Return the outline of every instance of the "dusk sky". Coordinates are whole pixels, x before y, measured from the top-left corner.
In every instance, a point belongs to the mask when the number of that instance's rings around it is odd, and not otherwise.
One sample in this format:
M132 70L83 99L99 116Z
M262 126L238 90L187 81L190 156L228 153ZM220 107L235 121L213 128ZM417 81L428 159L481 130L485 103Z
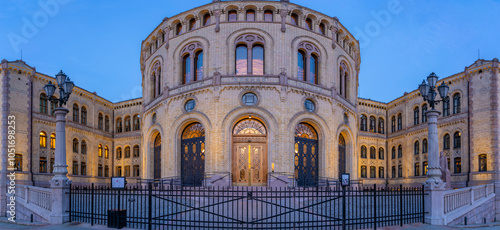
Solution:
M213 0L113 1L51 0L0 0L0 59L15 60L22 58L28 65L36 67L38 72L53 76L61 69L74 81L76 85L114 102L141 97L140 47L142 42L162 21L163 17L170 17L192 8L212 2ZM419 83L430 73L434 72L441 78L463 71L465 67L471 65L478 57L489 60L500 57L500 0L467 1L463 0L420 1L414 0L342 1L332 0L291 0L291 2L319 11L327 15L339 17L340 22L361 42L361 70L359 76L359 96L385 102L390 101L417 88ZM57 8L50 7L48 11L44 10L45 4L57 2Z

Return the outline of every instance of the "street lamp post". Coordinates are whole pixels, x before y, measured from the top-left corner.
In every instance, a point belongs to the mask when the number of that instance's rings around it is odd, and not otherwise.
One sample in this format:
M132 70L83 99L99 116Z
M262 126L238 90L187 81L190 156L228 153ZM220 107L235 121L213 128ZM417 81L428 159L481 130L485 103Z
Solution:
M428 102L431 108L426 114L428 121L428 170L427 174L428 178L425 183L426 190L428 190L428 194L425 198L425 205L427 213L424 222L435 225L444 225L444 202L443 198L445 185L441 178L441 168L439 162L439 145L437 119L440 114L441 113L434 108L440 102L444 102L448 99L447 95L450 87L443 82L437 87L441 100L436 99L437 94L435 89L438 78L435 73L431 73L427 78L427 84L424 80L419 86L419 90L424 100Z
M68 100L75 84L61 71L56 75L56 79L59 91L59 98L55 99L52 98L56 90L56 86L50 82L46 85L44 87L46 94L50 99L56 103L56 109L53 110L56 117L56 141L55 156L54 171L53 169L54 176L50 181L52 192L52 211L49 222L52 224L60 224L69 221L69 216L67 212L69 207L69 198L67 194L71 181L67 178L66 149L65 126L65 117L69 110L63 107Z

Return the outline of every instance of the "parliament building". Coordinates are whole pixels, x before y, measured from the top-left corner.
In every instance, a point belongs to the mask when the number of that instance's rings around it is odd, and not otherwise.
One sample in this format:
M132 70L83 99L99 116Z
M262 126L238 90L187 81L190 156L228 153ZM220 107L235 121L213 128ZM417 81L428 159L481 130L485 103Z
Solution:
M216 1L164 19L141 43L140 67L142 74L142 98L114 103L87 89L75 87L67 104L66 145L68 176L75 184L108 183L113 176L126 176L129 183L151 180L177 182L189 186L231 185L236 186L314 186L326 181L337 181L341 173L349 173L352 180L365 184L389 185L393 184L420 185L426 180L427 164L427 121L425 112L431 108L421 97L417 87L387 103L358 97L360 54L359 42L337 18L285 1ZM437 83L446 82L450 87L448 101L435 106L441 113L438 119L439 148L448 159L452 187L490 183L500 169L499 154L499 59L478 60L454 75L441 77ZM42 89L50 81L55 82L54 76L38 72L36 68L20 60L12 61L3 60L0 65L2 114L2 167L6 167L6 127L8 116L16 116L16 140L15 167L18 183L46 186L53 175L55 143L55 105Z

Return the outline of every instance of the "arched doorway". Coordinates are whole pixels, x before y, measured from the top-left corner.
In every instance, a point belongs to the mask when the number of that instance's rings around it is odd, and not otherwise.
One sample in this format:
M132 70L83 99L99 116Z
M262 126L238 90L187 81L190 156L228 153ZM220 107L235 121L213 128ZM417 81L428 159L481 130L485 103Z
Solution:
M295 169L295 177L298 186L316 186L318 183L319 174L318 165L318 138L317 133L313 127L305 123L301 123L296 126L295 132L295 143L294 147L295 153L294 159Z
M161 135L159 134L157 134L155 139L154 142L154 146L153 150L154 156L154 179L156 180L161 179Z
M338 177L340 180L342 172L343 173L346 173L346 143L343 135L341 133L339 136L339 141L338 145L339 151L339 168L338 166L339 172L339 177Z
M236 124L233 130L233 138L232 171L234 185L239 186L265 186L267 181L267 132L265 126L258 120L249 118L242 120Z
M205 162L205 134L204 127L199 123L192 123L185 128L182 134L181 143L181 181L182 185L189 186L202 186L204 176Z

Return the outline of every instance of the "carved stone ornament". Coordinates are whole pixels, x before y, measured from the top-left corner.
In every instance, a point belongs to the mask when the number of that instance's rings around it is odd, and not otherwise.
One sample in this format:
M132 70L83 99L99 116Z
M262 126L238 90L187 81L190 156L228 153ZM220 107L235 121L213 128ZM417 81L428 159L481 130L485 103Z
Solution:
M200 49L204 49L203 48L202 44L198 42L193 42L195 43L192 43L186 46L181 50L181 54L189 53L193 53L192 52Z
M307 55L311 55L312 53L316 53L314 54L318 55L320 54L319 50L316 46L309 42L302 42L298 44L298 49L302 49L307 52Z
M252 45L253 43L258 42L264 44L265 44L265 40L261 36L253 34L244 34L246 35L241 35L241 36L237 38L235 42L238 43L244 43L248 45Z

